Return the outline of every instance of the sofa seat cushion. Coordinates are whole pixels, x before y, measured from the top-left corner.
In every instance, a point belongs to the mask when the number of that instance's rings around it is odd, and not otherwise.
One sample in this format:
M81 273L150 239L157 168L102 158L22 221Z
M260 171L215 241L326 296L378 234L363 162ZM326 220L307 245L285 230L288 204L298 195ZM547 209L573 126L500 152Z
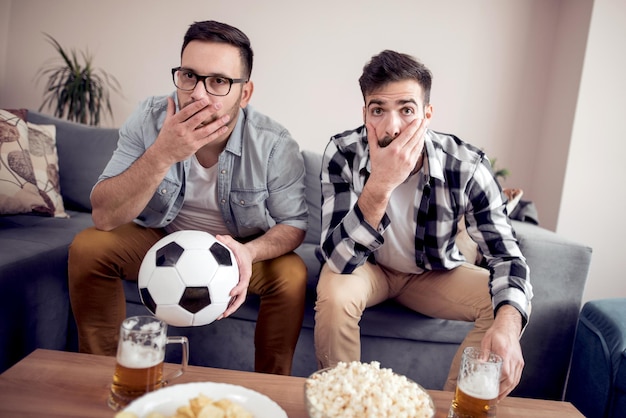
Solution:
M77 346L69 299L67 276L67 264L68 248L76 233L92 224L90 213L69 211L70 218L43 217L35 215L17 215L0 217L0 241L2 249L0 253L0 309L0 373L36 348L44 348L58 350L75 350Z
M48 251L52 251L60 247L67 249L76 233L88 227L93 225L90 213L68 211L70 219L60 218L44 217L33 215L17 215L0 217L0 238L3 248L0 252L0 272L7 265L36 260Z
M427 341L441 343L460 344L473 325L473 323L469 322L435 319L419 314L392 301L387 301L379 305L366 309L361 322L361 335L385 338L397 338L415 341ZM305 242L296 250L307 266L308 271L307 288L307 299L305 315L303 323L303 328L314 329L314 307L316 295L316 286L319 276L320 264L315 253L317 245ZM231 317L238 319L254 322L258 319L259 299L256 295L248 295L246 303L235 312ZM127 301L131 303L142 304L136 282L124 281L124 287Z
M460 344L474 324L470 322L435 319L415 312L393 301L388 301L367 309L364 314L360 324L362 336L402 339L416 341L425 341L433 343ZM258 316L259 302L258 296L249 294L245 303L233 314L232 318L252 322L256 322ZM314 329L314 313L315 295L308 291L303 328ZM136 282L124 281L124 288L127 302L142 305L139 295ZM210 323L207 327L211 327Z

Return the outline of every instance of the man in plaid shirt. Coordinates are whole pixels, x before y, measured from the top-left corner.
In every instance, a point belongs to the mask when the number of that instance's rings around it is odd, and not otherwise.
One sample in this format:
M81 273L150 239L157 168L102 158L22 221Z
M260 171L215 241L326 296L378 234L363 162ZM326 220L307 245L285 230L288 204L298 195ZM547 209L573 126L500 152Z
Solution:
M341 361L360 360L359 321L365 308L391 298L417 312L433 317L474 322L474 328L469 332L455 356L444 389L454 391L463 349L468 346L481 346L500 355L503 359L500 399L510 393L519 382L524 364L519 339L530 314L532 291L527 264L520 250L505 209L506 201L483 152L452 135L439 133L427 128L434 111L430 102L431 72L409 55L384 50L367 64L359 81L364 99L364 126L332 137L324 154L321 177L322 189L322 228L321 251L325 261L317 288L315 336L316 354L320 367L330 367ZM469 235L478 244L488 269L468 263L455 243L459 221L464 217Z

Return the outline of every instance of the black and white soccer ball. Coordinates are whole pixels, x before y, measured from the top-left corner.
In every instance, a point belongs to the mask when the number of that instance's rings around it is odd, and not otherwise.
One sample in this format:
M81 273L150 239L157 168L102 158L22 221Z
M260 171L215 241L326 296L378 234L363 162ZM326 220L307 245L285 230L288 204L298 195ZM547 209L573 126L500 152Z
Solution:
M140 267L138 278L138 285L142 302L156 317L173 326L199 326L209 324L217 319L226 309L230 300L229 292L237 285L239 278L238 266L232 251L207 232L190 230L175 232L163 238L151 247L145 256Z

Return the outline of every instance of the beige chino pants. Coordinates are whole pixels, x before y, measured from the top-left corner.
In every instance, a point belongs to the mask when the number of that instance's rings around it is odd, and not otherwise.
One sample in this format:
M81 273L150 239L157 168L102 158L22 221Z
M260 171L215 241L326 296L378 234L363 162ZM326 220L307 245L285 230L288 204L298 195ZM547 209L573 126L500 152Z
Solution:
M69 258L69 287L72 310L76 319L79 337L79 351L96 354L112 356L116 354L119 328L126 315L125 302L122 280L137 281L139 268L146 252L166 233L162 230L142 227L134 223L128 223L108 232L90 228L78 233L70 247ZM260 308L255 330L255 371L287 375L291 373L293 356L303 320L307 271L306 266L299 256L293 252L274 259L253 263L248 292L260 295ZM224 341L225 346L232 342Z
M479 346L483 337L495 319L488 286L489 274L487 270L467 263L449 271L434 271L421 274L411 274L401 273L389 268L367 262L350 274L337 274L331 271L327 264L323 266L317 288L317 295L314 336L317 361L320 368L335 366L340 361L360 361L361 352L359 323L364 309L375 305L389 299L393 299L399 303L419 313L436 318L474 322L474 327L463 341L452 362L444 389L453 391L456 386L462 351L466 346Z

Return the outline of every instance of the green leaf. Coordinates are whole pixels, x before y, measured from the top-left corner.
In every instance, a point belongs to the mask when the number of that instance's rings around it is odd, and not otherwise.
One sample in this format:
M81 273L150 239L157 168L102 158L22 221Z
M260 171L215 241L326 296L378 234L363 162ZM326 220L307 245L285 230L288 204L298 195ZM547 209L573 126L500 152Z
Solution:
M45 79L43 102L39 108L40 111L46 108L52 109L55 116L82 123L96 126L100 124L102 113L114 118L110 100L110 90L120 94L121 87L116 78L103 70L93 67L93 56L87 51L66 50L51 35L44 33L47 40L59 55L61 63L56 65L44 65L36 74L38 80Z

